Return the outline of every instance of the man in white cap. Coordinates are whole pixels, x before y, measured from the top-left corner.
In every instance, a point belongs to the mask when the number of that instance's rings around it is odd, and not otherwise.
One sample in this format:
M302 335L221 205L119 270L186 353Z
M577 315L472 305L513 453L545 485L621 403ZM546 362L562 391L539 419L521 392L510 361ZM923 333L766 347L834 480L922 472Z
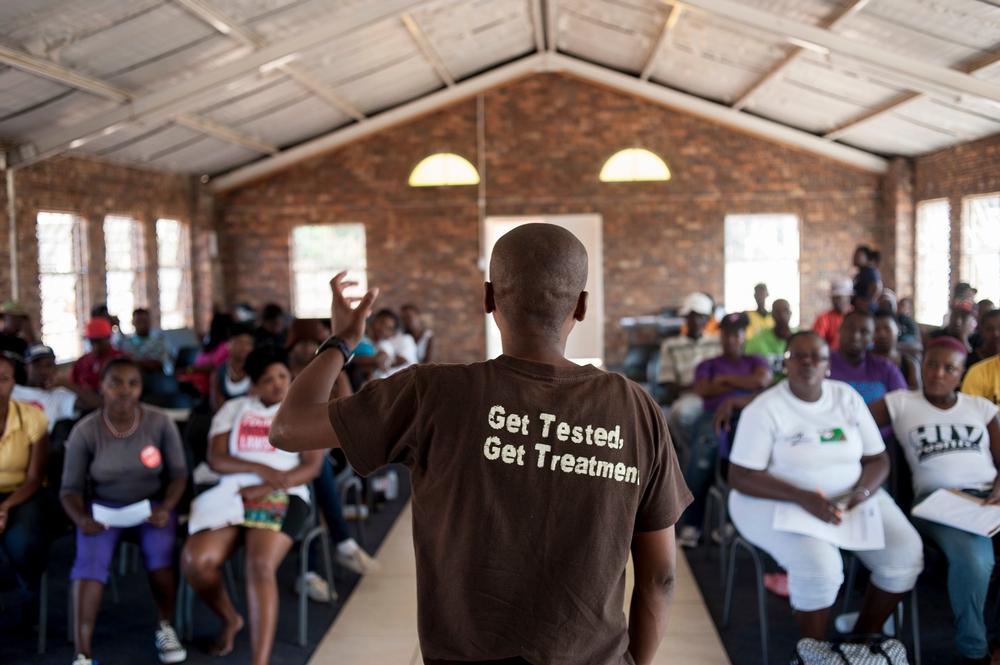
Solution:
M668 425L683 469L687 461L689 431L703 411L703 401L693 390L695 369L700 362L721 354L722 350L718 336L708 336L704 334L705 326L713 312L713 303L710 297L703 293L693 292L684 299L680 313L686 320L686 330L684 334L668 338L661 345L658 382L665 390L670 407L668 418Z
M831 351L839 349L839 331L845 315L851 308L851 298L854 293L853 281L847 277L832 280L830 293L832 308L818 316L813 325L813 330L825 340Z

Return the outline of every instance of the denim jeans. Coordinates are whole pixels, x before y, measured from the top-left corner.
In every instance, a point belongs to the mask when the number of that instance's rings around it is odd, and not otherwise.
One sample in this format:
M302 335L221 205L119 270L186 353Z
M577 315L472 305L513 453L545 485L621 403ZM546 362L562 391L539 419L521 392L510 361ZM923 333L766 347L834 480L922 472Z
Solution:
M913 523L921 534L935 543L944 553L948 562L947 588L954 617L956 646L960 654L967 658L981 658L989 653L984 615L984 608L989 584L994 564L994 554L991 539L920 518L913 518Z
M714 412L704 412L696 419L689 430L689 438L690 448L687 462L683 469L684 479L693 496L693 502L686 510L683 519L683 524L700 528L703 524L705 505L708 492L715 479L716 462L719 452L719 438L714 429Z
M350 538L348 526L344 518L339 494L337 490L333 465L329 455L324 455L320 473L313 483L316 504L323 516L329 529L332 543L336 545ZM309 553L310 565L317 560L319 541L315 539Z
M10 510L6 527L0 535L0 546L15 571L21 593L25 600L33 601L36 597L40 580L47 565L48 538L45 529L46 520L42 492L38 491L26 501ZM5 500L8 494L0 494L0 501Z

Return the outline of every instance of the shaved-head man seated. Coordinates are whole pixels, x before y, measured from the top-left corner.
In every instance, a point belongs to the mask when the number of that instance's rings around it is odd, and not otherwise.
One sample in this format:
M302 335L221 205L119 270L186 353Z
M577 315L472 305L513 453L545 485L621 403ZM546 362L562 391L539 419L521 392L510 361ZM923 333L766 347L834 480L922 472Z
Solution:
M416 365L384 380L370 382L356 396L328 401L337 376L360 338L378 291L369 291L355 309L344 295L344 273L333 279L332 329L337 331L294 382L271 427L271 443L290 452L340 446L356 471L366 475L392 462L406 465L412 473L414 538L418 588L418 620L421 651L426 664L489 663L509 665L649 665L665 632L675 570L674 525L691 499L677 464L661 410L641 388L621 376L571 362L563 356L569 331L586 315L587 250L572 234L557 226L535 223L514 228L497 242L490 263L491 282L485 283L484 304L500 329L504 354L494 360L466 365ZM628 623L624 615L625 568L631 550L636 578Z

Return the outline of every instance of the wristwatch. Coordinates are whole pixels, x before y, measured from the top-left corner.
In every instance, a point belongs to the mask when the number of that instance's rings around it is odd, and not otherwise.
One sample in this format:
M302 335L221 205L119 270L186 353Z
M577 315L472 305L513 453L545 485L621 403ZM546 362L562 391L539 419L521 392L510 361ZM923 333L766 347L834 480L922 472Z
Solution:
M316 356L329 349L334 348L340 351L343 355L345 365L349 363L353 357L353 351L349 345L341 338L336 335L332 335L323 342L317 349L315 353Z

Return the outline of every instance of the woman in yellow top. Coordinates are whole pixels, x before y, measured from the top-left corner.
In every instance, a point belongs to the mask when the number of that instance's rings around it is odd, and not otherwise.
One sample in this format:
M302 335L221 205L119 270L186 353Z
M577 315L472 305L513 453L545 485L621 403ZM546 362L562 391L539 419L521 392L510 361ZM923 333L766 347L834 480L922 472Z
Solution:
M44 529L45 520L42 499L40 493L46 460L48 441L47 420L42 410L32 405L10 399L15 383L16 359L4 352L0 357L0 424L3 428L0 434L0 547L11 563L17 575L23 599L22 612L25 618L37 615L34 606L37 601L38 586L47 562L47 542Z

